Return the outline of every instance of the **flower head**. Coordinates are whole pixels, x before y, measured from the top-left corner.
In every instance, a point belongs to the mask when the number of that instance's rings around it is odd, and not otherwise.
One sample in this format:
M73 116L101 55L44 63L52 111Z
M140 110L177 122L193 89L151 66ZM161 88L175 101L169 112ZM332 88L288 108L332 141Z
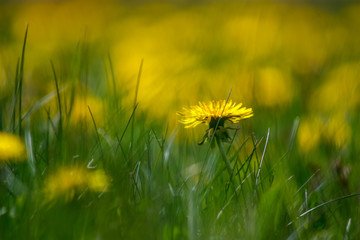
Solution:
M44 192L46 195L47 200L51 200L57 197L64 196L66 200L70 200L74 197L75 193L80 193L89 190L95 192L101 192L105 191L109 184L109 179L103 170L99 170L91 171L85 168L78 166L72 167L65 167L61 168L55 173L49 176L44 187Z
M251 108L243 107L242 103L236 104L235 102L222 100L223 101L211 101L207 104L203 102L199 102L199 104L195 106L191 106L188 108L183 108L183 112L179 112L176 114L180 117L179 122L185 125L185 128L189 128L194 127L202 123L208 124L209 128L206 133L203 140L200 144L202 144L205 140L213 135L216 127L215 136L223 140L229 139L226 129L224 125L227 121L232 123L236 123L243 119L249 118L253 116L253 112Z
M3 132L0 132L0 163L3 162L11 160L12 161L24 161L26 158L26 149L25 145L22 140L18 136L11 134Z

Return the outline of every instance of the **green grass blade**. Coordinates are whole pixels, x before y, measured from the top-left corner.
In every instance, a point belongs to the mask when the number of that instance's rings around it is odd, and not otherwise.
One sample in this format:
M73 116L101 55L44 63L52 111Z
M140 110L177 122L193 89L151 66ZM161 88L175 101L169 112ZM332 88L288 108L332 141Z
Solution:
M88 106L89 113L90 113L93 124L95 131L97 139L98 144L100 148L102 159L104 164L105 164L104 159L104 153L102 148L101 141L98 130L94 117L90 108L90 106Z
M16 123L16 113L17 107L16 109L18 96L18 91L19 85L18 87L19 73L19 69L20 59L18 59L17 62L16 68L15 79L14 94L12 100L12 105L11 124L11 132L14 133L15 133Z
M19 96L19 108L18 117L19 135L21 135L22 129L21 130L22 116L22 95L23 85L24 71L25 53L26 44L27 40L28 28L29 25L27 23L25 34L22 51L20 64L19 77L18 98Z
M264 158L268 143L270 132L270 128L268 128L268 130L266 140L265 145L261 159L260 163L256 177L256 185L258 185L260 176L260 173L262 165Z
M142 59L140 64L139 71L138 73L136 86L135 91L135 95L134 99L133 108L135 110L138 103L138 94L140 83L140 82L142 71L144 59ZM133 148L134 140L134 129L135 115L135 111L133 111L132 123L131 130L131 138L130 153L132 149Z
M348 195L333 199L318 205L308 210L301 214L300 215L299 217L301 217L305 216L310 213L324 206L328 206L326 205L339 201L354 197L359 196L360 196L360 193L356 193Z
M62 138L63 124L63 120L62 107L60 93L57 76L54 65L52 61L50 61L51 63L52 70L54 75L54 79L56 87L57 99L59 112L59 116L58 133L59 141L62 142ZM61 152L61 147L60 150Z

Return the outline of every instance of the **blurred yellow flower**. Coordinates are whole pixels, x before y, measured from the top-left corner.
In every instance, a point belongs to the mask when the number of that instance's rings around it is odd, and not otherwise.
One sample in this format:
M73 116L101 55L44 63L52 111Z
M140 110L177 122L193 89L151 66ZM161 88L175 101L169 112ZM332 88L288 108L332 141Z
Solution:
M269 107L273 107L287 105L292 102L293 94L293 88L290 77L282 71L277 69L268 67L268 68L261 69L258 73L258 78L256 82L256 88L255 95L258 101L261 105Z
M225 47L231 47L232 49L243 53L245 59L250 62L271 54L276 48L280 37L278 33L281 22L279 19L278 14L279 9L270 6L271 4L265 8L267 9L262 11L263 13L261 17L257 14L247 14L247 13L236 15L229 15L223 26L224 30L224 35Z
M304 119L304 120L300 122L300 124L297 137L298 137L299 148L301 152L306 153L307 153L319 146L322 132L321 128L322 126L320 122L317 118L310 118L308 119Z
M236 123L243 119L249 118L253 116L252 108L247 108L242 106L242 103L237 104L232 102L231 100L227 102L224 100L220 101L211 101L207 104L203 102L199 102L199 105L191 106L188 108L183 108L183 112L178 112L177 115L180 116L179 122L185 125L185 128L189 128L194 127L202 123L206 123L210 126L206 133L201 144L208 138L212 137L214 131L217 125L217 129L215 133L215 136L223 140L229 139L229 137L224 126L225 122L227 121L232 123Z
M333 144L337 147L339 148L343 147L350 141L351 135L351 131L350 127L344 120L344 119L338 116L334 116L329 120L325 126L324 133L324 137L329 143Z
M21 139L18 136L11 134L3 132L0 132L0 163L8 160L15 161L24 161L26 158L26 149L25 145Z
M360 83L359 79L360 73L360 62L356 62L354 63L347 63L340 66L330 71L326 79L323 83L314 93L309 104L314 108L319 111L332 114L335 112L342 112L348 110L353 110L360 105L360 98L358 92L360 88Z
M64 167L60 169L55 173L49 176L46 181L44 188L44 192L47 200L51 200L61 196L65 197L66 200L70 200L74 197L75 193L81 193L87 190L97 192L101 192L106 191L109 184L109 179L103 170L99 170L91 171L82 167L76 166L74 167Z
M298 139L299 147L300 151L304 153L308 153L314 149L319 146L320 143L325 143L341 148L345 146L350 141L351 135L351 129L349 125L344 121L345 120L337 115L325 119L319 118L314 117L303 120L300 124L298 132Z
M88 123L92 124L92 121L91 116L89 110L89 106L90 108L93 116L97 124L100 123L100 126L101 125L103 118L103 107L101 99L95 97L89 96L85 97L79 97L75 98L75 99L72 111L71 122L72 124L76 124L80 121L84 121L85 119Z

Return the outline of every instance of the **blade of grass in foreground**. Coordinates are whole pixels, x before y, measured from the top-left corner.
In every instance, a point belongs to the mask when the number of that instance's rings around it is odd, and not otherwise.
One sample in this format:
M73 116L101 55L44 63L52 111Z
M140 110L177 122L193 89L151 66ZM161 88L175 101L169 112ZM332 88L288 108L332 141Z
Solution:
M143 65L144 59L142 59L140 65L138 74L137 79L136 87L135 91L134 104L133 103L134 114L132 118L131 134L131 138L130 153L131 153L133 147L134 141L134 129L135 117L135 113L136 105L138 104L137 101L139 88L141 76Z
M62 108L60 94L59 88L58 81L54 65L52 61L51 62L51 66L53 71L54 77L56 88L58 104L59 114L59 120L58 135L60 143L61 145L62 139L63 121L63 119ZM60 146L60 150L61 152L61 148Z
M35 159L33 148L33 143L31 131L31 120L30 118L26 118L25 123L25 141L27 153L27 157L30 169L33 176L36 174L36 170Z
M15 196L20 196L27 192L28 190L27 188L21 180L16 176L14 174L11 169L8 166L4 166L0 168L0 182L6 187L9 192L10 193Z
M117 148L116 146L115 153L116 153L119 147L120 147L123 153L125 158L126 158L125 152L123 150L121 143L126 132L135 114L135 111L138 105L139 104L136 104L129 119L128 120L128 121L120 138L117 137L118 143Z
M113 87L112 85L113 89L113 95L115 103L116 109L118 109L118 103L117 99L118 99L116 88L116 83L114 71L112 60L110 54L109 52L108 57L110 68L111 76Z
M270 132L270 128L268 128L267 136L264 149L261 159L257 174L256 179L256 184L257 186L259 181L261 168L264 158L268 143Z
M97 139L98 144L100 148L102 160L103 162L103 164L105 164L104 159L104 154L101 143L100 137L98 131L98 130L94 117L90 108L90 106L88 106L88 109L91 116L95 131Z
M360 196L360 193L356 193L352 194L344 196L334 199L328 201L318 205L306 211L300 215L299 214L299 218L304 216L322 207L332 203L338 201L346 199L353 197Z
M307 215L312 212L320 208L328 205L335 202L343 200L354 197L360 196L360 193L356 193L352 194L336 198L323 203L316 206L310 209L309 209L303 213L299 215L296 219L296 220ZM289 226L293 224L293 221L292 221L288 223L288 227Z
M22 113L22 91L23 85L24 69L25 51L27 39L28 29L28 25L27 23L25 34L22 51L20 65L19 75L19 79L18 83L19 83L18 89L19 103L18 121L19 127L19 135L21 135L21 131Z
M18 59L17 61L15 77L14 95L12 101L12 107L11 124L11 132L14 133L15 133L16 119L16 109L18 89L18 82L19 68L19 64L20 60Z

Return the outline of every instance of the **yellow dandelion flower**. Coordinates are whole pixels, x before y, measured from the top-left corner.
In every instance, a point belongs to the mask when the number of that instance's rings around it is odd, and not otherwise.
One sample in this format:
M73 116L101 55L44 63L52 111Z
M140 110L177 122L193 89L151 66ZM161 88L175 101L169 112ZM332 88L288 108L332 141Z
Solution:
M333 145L339 148L345 147L349 143L351 139L351 129L347 122L341 116L333 116L329 118L324 118L314 117L303 120L300 124L297 137L300 149L300 151L304 153L308 153L313 150L317 148L320 144L325 143Z
M103 105L101 99L95 97L89 96L85 96L87 97L77 97L75 98L73 107L71 120L71 124L76 125L80 121L86 120L88 123L92 124L92 121L91 116L89 111L89 107L96 121L96 123L101 125L102 123L103 109L104 111Z
M308 153L314 149L316 149L320 143L322 134L322 130L323 124L316 118L308 118L301 122L298 131L297 139L298 137L299 148L302 153Z
M96 170L98 171L94 171L91 175L88 176L88 188L94 191L101 192L105 190L109 184L109 180L107 175L106 175L104 171L100 170Z
M228 140L229 138L226 129L224 125L227 121L232 123L236 123L243 119L249 118L253 116L253 112L252 108L243 107L242 103L236 104L235 102L222 100L223 101L211 101L207 104L203 102L199 102L199 104L188 108L183 108L183 112L179 112L176 114L180 117L179 122L185 125L185 128L195 127L201 123L208 124L209 128L204 136L203 141L198 144L202 144L206 139L211 138L217 125L215 136L220 138L222 140Z
M276 107L287 106L292 101L293 97L293 91L294 87L292 85L292 80L285 71L281 71L277 69L273 68L264 68L259 71L258 74L255 96L260 104L267 107Z
M0 163L6 161L10 160L13 161L24 161L26 158L26 149L25 145L21 139L18 136L11 134L3 132L0 132Z
M76 193L80 193L86 190L97 192L105 191L109 184L109 179L103 170L99 170L91 171L85 168L76 166L74 167L64 167L60 169L55 173L49 176L46 181L44 188L44 192L46 196L47 200L51 200L57 197L64 196L66 200L72 199Z
M329 120L325 126L324 133L324 137L328 142L333 144L337 147L340 148L344 147L350 142L351 136L351 129L344 119L338 116L334 116Z

